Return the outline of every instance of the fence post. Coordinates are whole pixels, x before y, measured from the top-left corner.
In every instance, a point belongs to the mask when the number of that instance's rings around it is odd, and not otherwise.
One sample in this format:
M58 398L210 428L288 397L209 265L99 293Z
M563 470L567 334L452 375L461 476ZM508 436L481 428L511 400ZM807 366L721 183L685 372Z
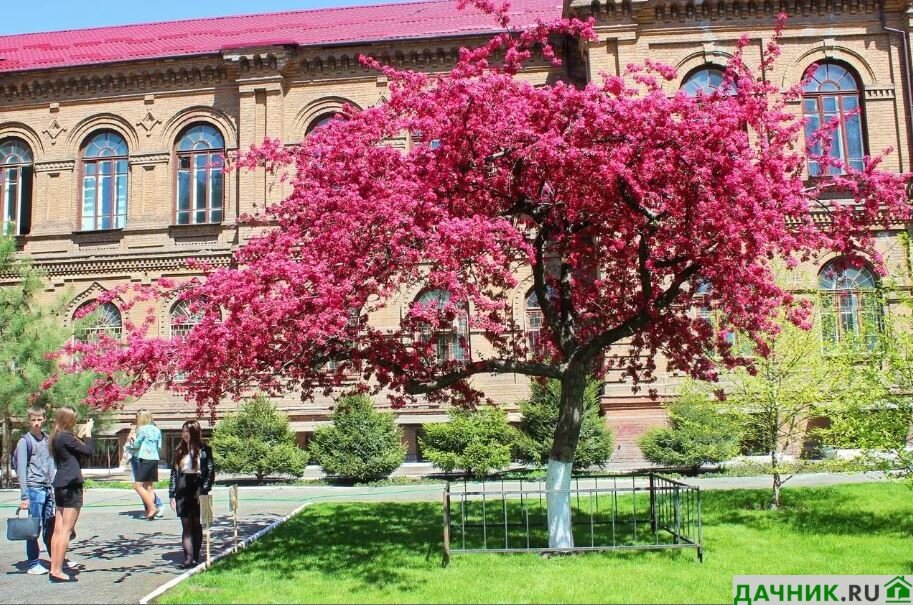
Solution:
M233 521L234 544L234 548L237 549L238 543L238 485L236 484L231 486L229 493L230 508L232 513Z
M674 512L674 530L675 542L676 544L680 543L681 529L680 495L680 488L677 484L674 488L673 496Z
M211 493L206 495L201 495L199 498L202 510L201 509L202 523L205 528L206 556L206 561L207 569L211 564L211 528L213 515L212 508L212 497Z
M701 493L700 488L697 488L697 519L698 529L697 527L698 534L697 538L698 544L698 556L699 562L703 563L703 554L702 531L701 504Z
M450 483L448 482L443 493L443 522L444 526L443 541L443 557L442 566L445 567L450 563L450 527L451 523L450 506Z
M654 478L654 474L650 473L648 478L649 480L649 502L651 525L651 529L654 534L657 534L656 501Z

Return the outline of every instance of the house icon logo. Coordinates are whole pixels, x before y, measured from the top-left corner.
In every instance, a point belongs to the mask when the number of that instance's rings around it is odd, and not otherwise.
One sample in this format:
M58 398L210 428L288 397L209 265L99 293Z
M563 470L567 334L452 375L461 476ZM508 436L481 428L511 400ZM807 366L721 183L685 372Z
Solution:
M911 603L911 589L913 586L902 576L896 576L884 585L886 596L886 603L895 604L907 604Z

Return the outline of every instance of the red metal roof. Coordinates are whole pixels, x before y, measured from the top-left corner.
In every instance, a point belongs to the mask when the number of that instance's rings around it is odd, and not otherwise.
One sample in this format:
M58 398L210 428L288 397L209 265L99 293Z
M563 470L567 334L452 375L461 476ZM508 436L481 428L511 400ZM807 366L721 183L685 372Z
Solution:
M0 36L0 72L13 72L137 60L217 53L227 49L282 44L313 45L341 44L402 39L413 39L495 32L497 28L493 18L473 8L457 10L455 0L431 0L427 1L236 16L232 16L51 32ZM562 0L514 0L511 10L512 26L531 25L538 19L551 20L561 16Z

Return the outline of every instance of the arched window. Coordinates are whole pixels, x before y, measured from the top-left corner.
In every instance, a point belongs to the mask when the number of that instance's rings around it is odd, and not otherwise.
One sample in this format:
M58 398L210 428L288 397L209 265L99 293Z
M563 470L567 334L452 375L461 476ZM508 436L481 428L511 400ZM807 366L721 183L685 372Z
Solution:
M840 342L848 341L862 343L870 349L875 346L881 326L882 312L880 299L874 274L865 266L853 266L844 259L838 259L827 264L821 271L819 275L820 312L822 337L826 345L835 345Z
M803 111L806 122L805 130L807 138L835 118L839 118L839 124L833 132L830 153L832 157L843 161L857 169L861 169L863 165L864 147L860 96L858 82L855 76L845 68L835 63L823 63L818 65L808 82L803 86ZM818 176L822 173L818 162L809 161L809 176ZM820 154L822 150L820 143L810 148L812 154ZM839 168L831 167L829 171L833 174L840 174Z
M114 339L120 339L122 335L122 320L120 310L112 303L105 303L98 306L94 312L85 317L78 320L75 337L82 342L95 342L99 341L99 335L103 333ZM94 300L81 304L74 315L79 316L79 311L89 305L94 304Z
M183 338L202 320L203 314L201 311L191 312L191 302L182 300L175 303L172 307L170 314L170 329L172 338L178 337Z
M681 89L688 95L694 97L700 95L707 95L711 94L723 84L724 76L724 71L716 67L706 66L692 71L684 80Z
M93 135L84 145L82 157L83 168L81 227L85 231L123 228L126 222L128 194L128 147L123 137L112 131L103 131Z
M468 358L468 342L469 338L467 314L464 309L449 328L440 325L435 332L429 327L421 329L416 338L420 342L426 343L433 341L435 345L435 360L439 362L454 361L462 361ZM426 291L415 301L422 305L443 309L450 299L450 292L438 289Z
M17 138L8 138L0 142L0 211L2 211L2 233L8 235L21 235L28 234L30 230L32 182L32 169L33 157L30 149L25 142Z
M178 140L176 145L177 165L177 194L175 220L178 225L217 223L223 220L224 176L223 172L225 148L224 139L218 130L207 124L194 124L184 130Z
M695 300L698 305L697 310L697 314L698 318L710 326L712 330L716 331L719 326L720 313L714 309L712 301L712 295L713 291L712 286L709 282L702 281L695 292ZM750 354L744 342L739 342L734 332L728 331L725 336L725 341L732 346L742 345L737 352L740 354Z
M339 116L339 112L334 111L322 114L313 119L308 126L306 130L306 135L310 134L317 129L327 124L336 119L341 119Z
M536 292L532 289L528 294L525 300L526 328L527 343L530 353L539 353L542 345L540 335L542 327L544 323L544 316Z

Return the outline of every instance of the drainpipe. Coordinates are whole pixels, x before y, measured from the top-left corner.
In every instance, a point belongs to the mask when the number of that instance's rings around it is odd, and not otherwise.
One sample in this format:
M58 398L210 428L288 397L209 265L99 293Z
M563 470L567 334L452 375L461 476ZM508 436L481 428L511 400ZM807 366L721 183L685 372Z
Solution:
M911 63L909 33L896 28L888 27L885 12L885 6L886 0L882 0L879 5L879 10L881 25L884 31L899 35L901 40L902 48L902 75L906 100L906 128L908 135L908 162L913 168L913 88L911 88Z

